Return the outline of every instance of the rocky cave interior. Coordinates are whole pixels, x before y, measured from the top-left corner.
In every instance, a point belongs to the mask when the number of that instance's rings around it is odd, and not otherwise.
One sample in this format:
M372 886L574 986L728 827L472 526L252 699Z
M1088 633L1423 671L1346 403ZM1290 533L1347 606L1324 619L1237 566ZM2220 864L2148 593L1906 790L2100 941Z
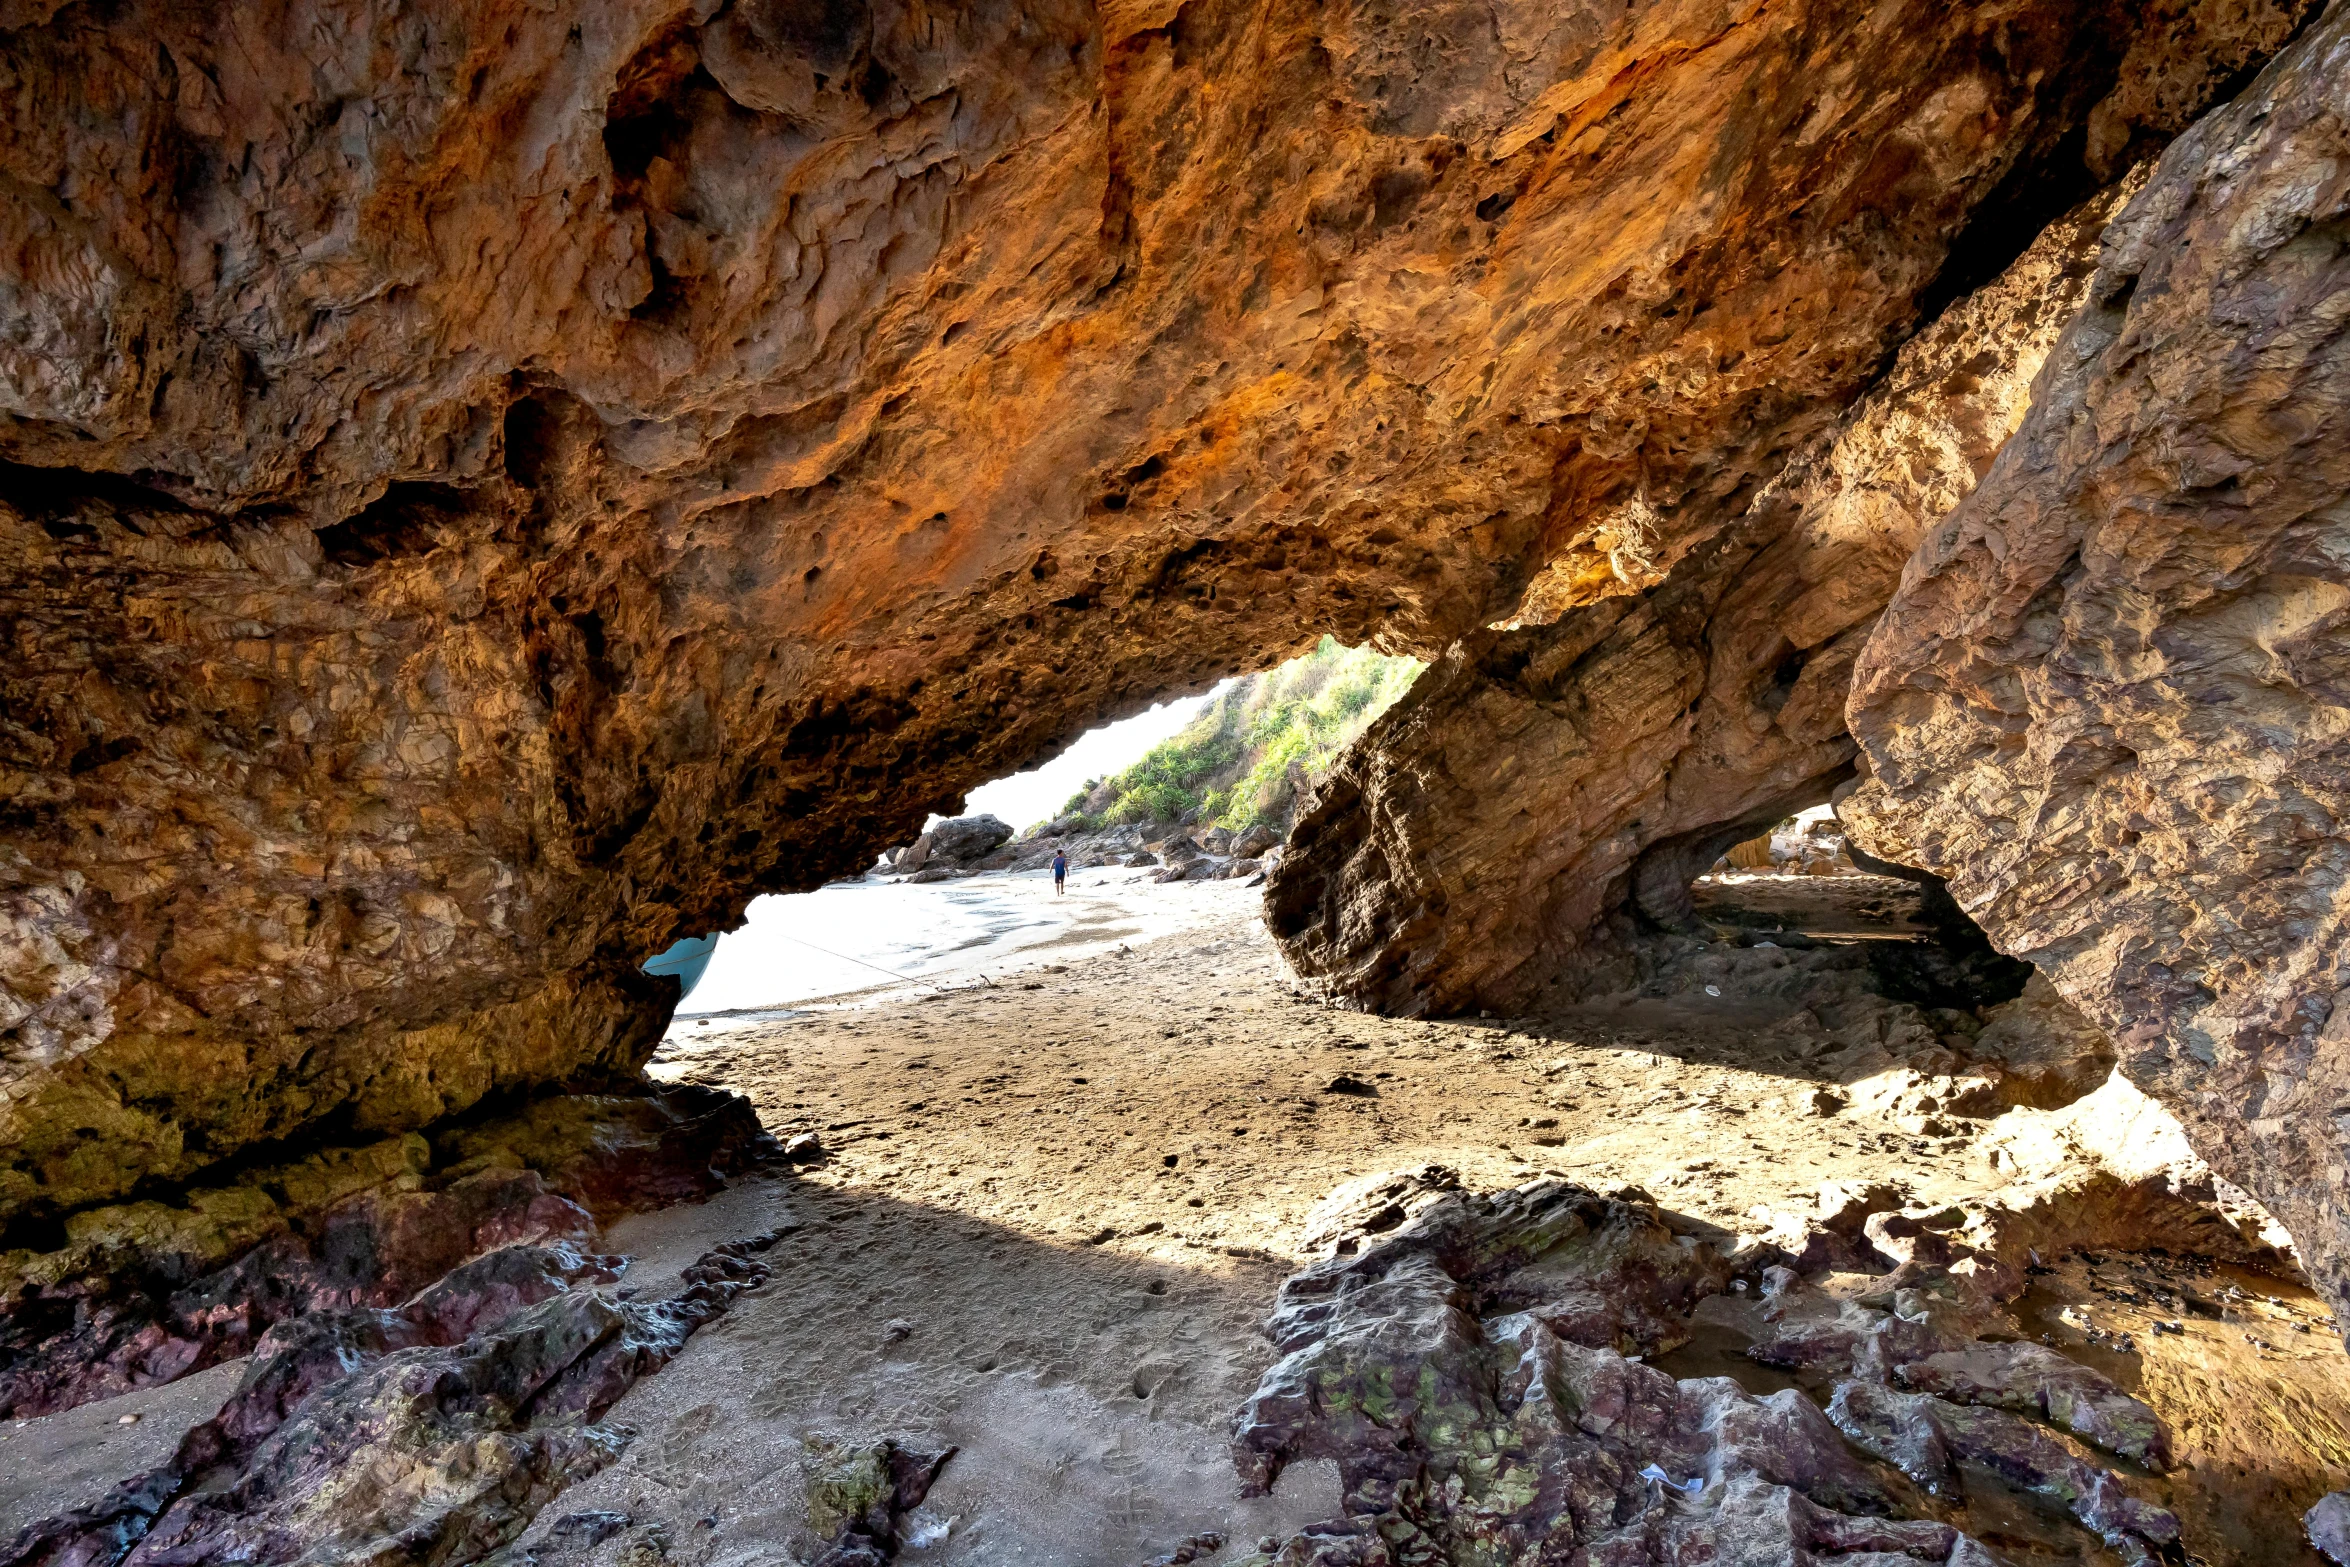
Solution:
M2350 0L1568 0L1555 4L818 0L0 0L0 1469L0 1563L1200 1561L1308 1564L2350 1562L2350 1111L2350 641ZM693 1044L644 956L841 877L1092 726L1329 637L1428 661L1306 799L1261 887L1207 889L1221 927L1024 986ZM988 1433L962 1361L891 1427L865 1404L869 1359L926 1354L919 1313L848 1357L800 1287L855 1292L858 1267L935 1280L934 1310L1173 1312L1168 1345L1036 1351L1027 1398L1104 1375L1151 1418L1093 1458L1123 1499L1051 1535L940 1508L1064 1413ZM1056 1228L941 1195L994 1165L1050 1210L1035 1139L982 1114L872 1131L898 1077L953 1063L1099 1132ZM1116 1021L1123 1054L1238 1124L1210 1154L1121 1140L1070 1040ZM1848 879L1723 880L1723 856L1830 804ZM1037 1293L972 1303L949 1262L1010 1255ZM756 1406L727 1380L765 1355L799 1390ZM1163 960L1216 976L1218 1005L1144 975Z

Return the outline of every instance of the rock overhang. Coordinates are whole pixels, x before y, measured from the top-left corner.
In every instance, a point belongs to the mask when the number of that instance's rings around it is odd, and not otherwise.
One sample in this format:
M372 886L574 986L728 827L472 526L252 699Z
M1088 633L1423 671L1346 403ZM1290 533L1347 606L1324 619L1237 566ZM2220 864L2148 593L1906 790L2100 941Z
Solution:
M2291 33L2307 7L2088 6L1722 8L1660 1L1628 10L1503 8L1488 34L1423 13L982 6L926 31L912 12L860 6L812 33L786 8L395 6L365 36L219 7L41 8L3 50L24 107L0 139L18 193L0 211L14 294L35 329L0 350L8 706L6 1214L63 1212L324 1126L397 1134L504 1091L634 1073L671 1000L634 965L678 936L729 925L753 893L818 884L1098 717L1290 652L1323 633L1433 653L1540 592L1553 608L1640 597L1702 557L1958 286L2025 241L2014 219L2110 181Z

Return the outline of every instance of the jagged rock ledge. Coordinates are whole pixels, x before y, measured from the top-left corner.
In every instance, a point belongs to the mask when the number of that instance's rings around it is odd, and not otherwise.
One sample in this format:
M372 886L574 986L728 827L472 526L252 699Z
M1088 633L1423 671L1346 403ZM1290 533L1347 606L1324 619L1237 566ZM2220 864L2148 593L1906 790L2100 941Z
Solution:
M1838 1193L1823 1224L1783 1238L1802 1252L1670 1214L1635 1189L1605 1196L1553 1178L1489 1196L1463 1193L1443 1170L1360 1194L1356 1229L1333 1228L1330 1257L1285 1283L1267 1329L1281 1355L1234 1423L1234 1461L1258 1491L1301 1457L1335 1460L1345 1485L1345 1513L1245 1558L1254 1567L1353 1567L1411 1561L1574 1559L1632 1564L1699 1560L1759 1567L1844 1558L1988 1567L2002 1559L1971 1533L1965 1464L2051 1509L2044 1546L2061 1554L2102 1549L2141 1567L2178 1557L2180 1521L2138 1492L2172 1463L2170 1435L2154 1411L2087 1364L2023 1337L2007 1306L2024 1293L2029 1250L2016 1243L2013 1261L1960 1237L2017 1239L1993 1217L1908 1209L1887 1192ZM1749 1362L1799 1379L1764 1393L1723 1375L1679 1377L1650 1363L1690 1341L1699 1309L1739 1331ZM2093 1199L2069 1205L2064 1245L2086 1245L2112 1235ZM2019 1523L1996 1499L1988 1518L2007 1530Z
M560 1096L357 1147L330 1147L281 1162L250 1164L220 1184L67 1216L53 1245L0 1251L0 1417L26 1418L163 1382L252 1350L272 1328L314 1312L398 1304L470 1260L518 1243L593 1245L602 1224L624 1213L705 1197L777 1152L745 1099L711 1089L681 1086L630 1094Z

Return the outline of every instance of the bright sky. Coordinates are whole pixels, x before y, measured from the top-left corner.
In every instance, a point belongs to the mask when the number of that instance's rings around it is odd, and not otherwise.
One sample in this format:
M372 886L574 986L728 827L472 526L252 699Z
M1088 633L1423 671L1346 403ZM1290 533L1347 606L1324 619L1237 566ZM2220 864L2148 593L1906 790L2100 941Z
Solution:
M994 814L1018 830L1048 820L1087 780L1119 772L1141 758L1153 746L1176 733L1195 716L1216 693L1163 703L1135 716L1085 733L1062 754L1037 769L993 781L969 792L963 815Z

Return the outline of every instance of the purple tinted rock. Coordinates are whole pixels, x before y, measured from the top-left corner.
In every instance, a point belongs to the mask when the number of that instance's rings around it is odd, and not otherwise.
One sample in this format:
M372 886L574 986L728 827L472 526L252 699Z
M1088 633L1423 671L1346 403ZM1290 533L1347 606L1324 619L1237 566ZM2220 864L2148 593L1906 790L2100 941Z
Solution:
M2320 1499L2304 1516L2304 1527L2311 1545L2337 1567L2350 1567L2350 1492L2334 1492Z
M2061 1506L2131 1561L2151 1560L2150 1554L2177 1543L2180 1528L2173 1514L2129 1496L2111 1472L2078 1459L2057 1440L2025 1421L1997 1409L1957 1405L1925 1393L1904 1393L1874 1383L1854 1380L1839 1384L1828 1406L1831 1419L1859 1448L1893 1463L1930 1490L1957 1495L1957 1461L1981 1464L2018 1489L2038 1494Z
M618 1302L593 1287L616 1279L619 1259L586 1255L569 1246L517 1247L469 1262L398 1308L352 1307L313 1313L271 1331L221 1414L188 1432L170 1464L126 1482L98 1506L32 1525L0 1552L4 1567L92 1567L126 1561L141 1567L187 1567L225 1561L264 1563L364 1555L368 1543L398 1538L410 1561L470 1561L513 1540L552 1495L618 1456L628 1434L591 1425L632 1382L669 1360L694 1330L768 1275L747 1259L773 1242L773 1236L720 1248L687 1270L681 1294L655 1302Z
M1895 1374L1902 1385L1959 1402L1992 1406L2045 1419L2106 1450L2157 1471L2168 1470L2173 1460L2168 1432L2153 1410L2099 1373L2039 1344L2017 1343L1979 1343L1963 1349L1934 1354L1899 1366Z

